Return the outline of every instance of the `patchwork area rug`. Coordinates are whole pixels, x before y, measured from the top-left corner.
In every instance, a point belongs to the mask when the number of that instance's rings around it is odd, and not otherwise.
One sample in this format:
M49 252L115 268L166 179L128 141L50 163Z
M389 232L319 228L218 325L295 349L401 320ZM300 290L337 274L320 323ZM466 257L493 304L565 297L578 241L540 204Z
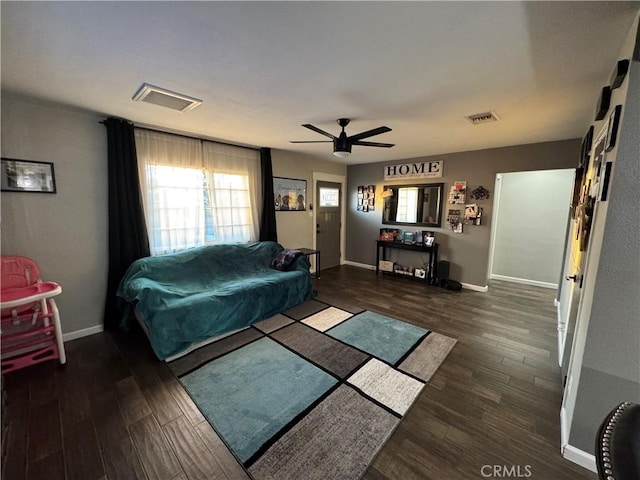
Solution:
M255 479L356 479L362 476L376 454L397 426L425 385L454 346L456 340L377 313L346 307L338 308L312 299L288 311L203 347L168 364L208 420L237 458Z

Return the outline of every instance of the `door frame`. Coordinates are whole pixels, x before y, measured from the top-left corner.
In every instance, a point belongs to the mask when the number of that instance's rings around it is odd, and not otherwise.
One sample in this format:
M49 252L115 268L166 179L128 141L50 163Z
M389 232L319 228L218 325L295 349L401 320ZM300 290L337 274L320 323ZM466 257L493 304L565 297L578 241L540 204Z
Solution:
M337 183L341 185L340 228L340 255L339 264L342 265L345 263L346 243L346 223L345 225L347 196L346 185L346 176L313 171L313 195L314 201L312 210L313 214L312 230L313 242L313 249L317 249L317 238L316 234L317 216L317 210L318 204L316 196L318 182L326 182Z
M489 253L487 269L487 276L486 280L490 280L492 277L495 247L495 238L497 233L497 229L499 214L499 207L501 195L501 186L502 174L498 172L495 177L494 188L494 195L492 207L492 215L490 236L489 249Z
M577 308L577 316L572 344L570 352L566 383L561 406L560 415L561 452L564 457L594 471L591 465L583 464L575 460L571 453L575 450L569 443L570 431L573 419L582 368L591 311L601 252L608 209L608 202L603 203L598 199L594 208L589 244L585 253L582 290ZM591 168L595 149L599 142L607 135L608 121L594 138L590 159L589 168ZM607 154L603 151L603 162L607 162ZM615 169L615 157L610 159ZM569 271L564 271L563 276L570 275ZM601 194L597 191L596 198ZM584 174L588 176L588 169Z

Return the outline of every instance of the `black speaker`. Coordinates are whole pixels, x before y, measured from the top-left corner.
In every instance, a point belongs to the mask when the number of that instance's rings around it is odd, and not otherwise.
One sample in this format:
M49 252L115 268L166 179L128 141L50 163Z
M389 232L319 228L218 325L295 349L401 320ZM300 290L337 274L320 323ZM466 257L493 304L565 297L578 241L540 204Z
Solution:
M444 287L449 279L450 262L446 261L438 261L437 266L437 273L438 283L440 286Z

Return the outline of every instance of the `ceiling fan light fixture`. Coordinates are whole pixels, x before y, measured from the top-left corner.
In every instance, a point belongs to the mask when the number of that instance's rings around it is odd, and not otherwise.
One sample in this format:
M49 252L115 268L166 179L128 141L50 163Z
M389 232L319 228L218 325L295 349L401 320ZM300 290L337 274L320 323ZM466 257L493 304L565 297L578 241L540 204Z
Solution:
M389 127L383 126L362 132L358 134L350 136L345 132L345 128L351 121L347 118L340 118L337 121L342 130L338 137L335 136L310 124L303 124L302 126L331 139L332 140L308 141L291 141L291 143L333 143L333 155L340 158L347 158L351 153L353 145L388 148L393 147L393 144L365 141L363 140L373 136L392 131Z

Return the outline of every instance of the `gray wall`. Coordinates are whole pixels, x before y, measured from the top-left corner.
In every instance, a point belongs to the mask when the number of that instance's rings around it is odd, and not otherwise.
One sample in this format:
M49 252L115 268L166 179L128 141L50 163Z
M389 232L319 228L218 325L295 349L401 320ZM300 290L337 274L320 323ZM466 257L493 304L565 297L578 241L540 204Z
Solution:
M581 143L579 139L567 140L426 157L393 162L352 165L348 166L348 191L346 260L367 265L375 265L375 242L382 226L382 200L379 195L384 184L419 183L411 181L384 182L384 165L414 162L444 160L444 176L424 183L445 182L445 201L442 226L446 225L446 213L450 207L446 203L446 193L454 181L466 181L469 192L481 185L491 191L490 199L477 202L484 210L481 226L465 225L464 234L453 234L449 228L399 227L408 230L434 230L440 247L439 259L451 261L450 278L469 284L486 286L490 236L495 178L497 173L572 168L577 164ZM376 185L376 212L357 212L357 185ZM406 263L420 265L419 258L407 258ZM411 255L411 252L401 252L401 255ZM405 261L403 256L396 261Z
M24 99L11 99L3 96L1 117L2 137L2 156L17 159L54 162L57 195L46 194L2 192L2 255L18 254L33 258L40 266L45 280L55 281L61 284L64 293L57 299L64 333L102 325L107 273L107 144L105 128L98 123L102 118L56 107L43 106Z
M633 61L628 76L629 85L623 109L623 118L611 184L609 202L591 312L570 437L570 444L588 452L593 452L595 436L599 425L609 411L622 401L640 402L640 219L640 196L637 189L640 184L640 140L640 61Z
M561 271L567 220L575 175L575 169L564 169L529 172L514 172L500 175L500 197L496 198L497 208L494 243L494 251L491 275L498 275L522 281L539 282L556 285Z
M312 204L315 208L315 194L313 190L313 172L319 172L346 177L346 165L328 160L332 157L331 153L321 155L301 154L296 152L272 149L273 176L301 179L307 180L307 204ZM315 231L313 223L313 213L307 205L307 211L298 212L294 211L276 211L276 217L278 240L285 248L312 248Z
M57 105L47 105L30 98L3 96L1 121L2 133L2 156L17 159L48 161L54 163L57 187L56 195L3 192L1 197L2 231L2 255L18 254L31 257L38 262L45 278L62 284L63 293L58 300L64 334L102 325L107 273L108 238L107 175L107 150L106 129L98 123L105 117L85 113ZM346 166L320 157L302 155L275 149L272 153L274 175L306 179L309 198L312 198L312 173L316 171L346 176ZM278 240L288 247L312 247L314 227L310 212L277 212Z

